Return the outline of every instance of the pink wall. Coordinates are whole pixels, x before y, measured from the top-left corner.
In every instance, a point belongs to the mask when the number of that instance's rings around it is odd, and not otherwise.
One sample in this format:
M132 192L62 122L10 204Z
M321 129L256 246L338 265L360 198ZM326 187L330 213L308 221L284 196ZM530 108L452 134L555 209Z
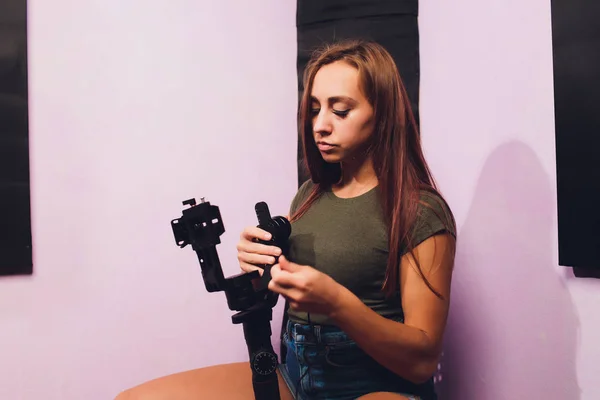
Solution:
M295 137L296 74L295 4L278 0L238 1L30 1L30 45L32 194L35 276L0 280L0 400L111 400L120 390L156 376L216 363L246 359L242 328L232 324L224 293L206 294L196 256L190 248L178 249L171 232L170 220L181 215L182 199L205 196L220 207L226 229L219 251L226 275L238 273L235 245L243 226L256 223L254 202L266 200L274 213L285 214L296 188Z
M0 399L109 399L122 389L154 377L201 366L247 359L241 328L232 324L223 293L206 294L194 252L176 248L168 222L181 214L181 199L205 196L220 207L227 230L218 251L227 276L238 272L234 246L242 226L255 223L253 203L266 199L275 213L284 213L295 190L295 130L296 78L295 3L275 0L203 2L120 1L117 7L104 2L30 1L31 137L35 276L0 280ZM600 335L600 282L572 278L570 271L557 265L556 205L551 57L550 4L542 0L487 2L472 0L449 3L436 0L421 3L422 118L426 152L441 186L456 213L460 236L451 314L439 388L443 399L600 399L600 385L595 378L600 351L597 340Z
M436 0L421 3L420 25L422 82L421 105L425 147L439 181L455 212L459 228L459 243L451 311L439 386L442 399L600 399L600 385L595 375L598 370L600 326L600 282L574 278L571 271L557 264L557 239L552 60L550 2L533 0L486 2L471 0L448 2Z

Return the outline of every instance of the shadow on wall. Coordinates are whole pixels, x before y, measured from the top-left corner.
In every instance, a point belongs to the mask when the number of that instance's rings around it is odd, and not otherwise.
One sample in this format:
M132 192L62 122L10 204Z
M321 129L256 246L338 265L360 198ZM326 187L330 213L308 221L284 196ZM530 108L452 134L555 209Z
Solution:
M580 399L580 392L576 371L576 354L580 322L570 295L555 267L552 256L555 221L555 198L550 179L532 149L522 142L510 142L499 147L491 154L483 168L467 219L459 234L451 307L442 362L437 384L440 399L484 399L488 400L525 398L546 399Z

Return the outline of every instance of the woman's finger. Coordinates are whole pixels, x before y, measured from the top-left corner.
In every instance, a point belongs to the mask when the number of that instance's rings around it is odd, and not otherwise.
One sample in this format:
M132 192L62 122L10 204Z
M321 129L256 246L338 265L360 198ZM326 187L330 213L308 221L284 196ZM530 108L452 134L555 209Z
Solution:
M254 226L250 226L245 228L242 232L240 237L241 239L245 239L250 241L254 239L268 240L272 237L270 233L260 228Z
M271 281L281 289L287 289L296 287L295 278L289 272L282 270L278 263L271 268Z
M271 280L268 285L268 289L281 295L291 304L292 303L299 304L298 301L301 297L301 292L296 289L297 288L291 287L286 287L282 286L275 282L276 281Z
M249 273L253 271L258 271L261 277L263 273L265 271L261 268L251 264L243 262L240 262L240 266L242 270L243 271Z
M278 256L282 254L281 249L276 246L268 245L263 244L246 240L242 240L236 245L238 252L253 253L267 255Z
M252 253L245 252L241 251L243 252L238 252L238 259L240 263L244 262L245 263L257 265L266 264L270 265L274 264L276 260L274 256Z
M283 271L284 270L294 273L292 272L297 272L301 271L304 266L299 265L291 262L284 256L283 255L279 258L279 262Z

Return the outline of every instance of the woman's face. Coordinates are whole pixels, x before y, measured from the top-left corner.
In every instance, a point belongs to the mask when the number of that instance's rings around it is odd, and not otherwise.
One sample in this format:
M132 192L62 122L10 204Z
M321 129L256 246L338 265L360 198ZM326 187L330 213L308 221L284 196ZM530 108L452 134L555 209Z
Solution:
M373 116L373 109L359 88L359 74L357 69L342 61L337 61L320 68L314 79L311 96L311 106L313 133L315 142L324 160L332 163L343 162L354 157L360 157L360 152L364 150L373 132L374 127Z

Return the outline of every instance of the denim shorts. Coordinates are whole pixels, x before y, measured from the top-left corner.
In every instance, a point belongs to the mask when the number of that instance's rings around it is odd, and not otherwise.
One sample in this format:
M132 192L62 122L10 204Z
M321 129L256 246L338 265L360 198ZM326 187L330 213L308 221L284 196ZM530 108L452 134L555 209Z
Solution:
M282 339L285 345L286 353L279 370L295 400L318 399L353 399L374 392L389 392L402 394L409 399L437 399L433 386L433 379L420 386L401 378L378 363L366 353L346 334L337 327L320 325L306 325L288 321Z

